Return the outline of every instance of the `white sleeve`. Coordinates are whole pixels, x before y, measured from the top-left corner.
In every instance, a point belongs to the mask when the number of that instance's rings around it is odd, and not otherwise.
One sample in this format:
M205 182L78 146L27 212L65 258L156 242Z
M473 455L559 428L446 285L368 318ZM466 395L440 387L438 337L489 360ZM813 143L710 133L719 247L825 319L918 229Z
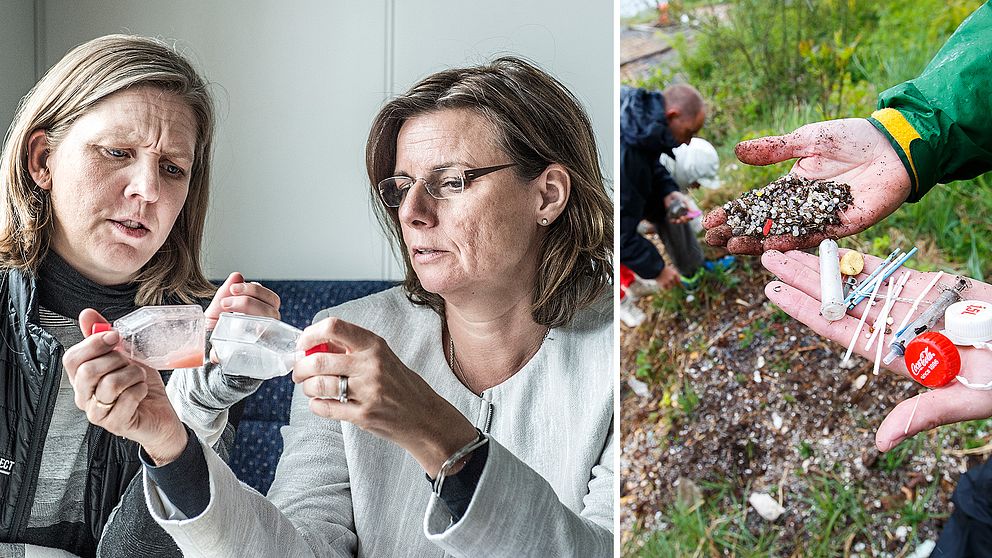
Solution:
M464 515L458 522L454 522L445 505L432 494L424 519L424 531L427 538L450 554L460 557L503 557L532 556L607 557L613 556L613 472L614 436L612 428L597 464L592 468L582 511L577 514L563 505L547 481L508 450L490 438L488 458L471 502Z
M146 502L153 518L175 541L186 556L197 557L245 556L247 548L257 556L330 557L353 557L357 551L357 537L354 532L350 489L340 423L309 413L307 399L297 386L290 423L283 428L284 449L268 499L239 481L227 465L212 451L203 450L209 473L210 501L206 509L197 517L185 519L173 515L174 507L161 497L159 489L145 472Z
M260 380L223 375L222 366L208 362L202 368L178 369L173 372L166 387L166 393L180 420L187 425L213 448L223 433L228 421L228 408L256 391L260 384Z

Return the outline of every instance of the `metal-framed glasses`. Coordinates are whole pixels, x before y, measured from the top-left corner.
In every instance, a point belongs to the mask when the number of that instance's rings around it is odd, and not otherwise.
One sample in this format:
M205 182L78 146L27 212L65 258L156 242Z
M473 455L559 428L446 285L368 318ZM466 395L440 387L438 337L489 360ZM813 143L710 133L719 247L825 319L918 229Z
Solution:
M473 169L441 168L431 171L427 176L414 178L406 176L396 176L387 178L379 182L377 186L381 198L386 207L395 208L400 206L408 190L415 186L417 182L423 181L427 192L434 198L439 200L452 198L462 193L466 185L476 179L499 170L516 166L516 162L500 165Z

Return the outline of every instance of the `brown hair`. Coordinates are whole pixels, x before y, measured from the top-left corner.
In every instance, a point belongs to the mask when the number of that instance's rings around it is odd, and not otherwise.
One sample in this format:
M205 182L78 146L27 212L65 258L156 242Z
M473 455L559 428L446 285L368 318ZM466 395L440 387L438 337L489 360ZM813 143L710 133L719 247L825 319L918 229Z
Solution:
M397 209L387 207L379 201L375 184L394 173L397 139L400 128L407 119L437 110L467 108L483 116L495 131L497 144L517 166L513 170L525 180L533 180L554 162L566 167L571 180L571 193L564 212L548 227L541 246L538 271L531 309L536 322L549 327L559 327L570 323L578 310L592 303L609 288L612 274L613 206L606 193L591 124L575 96L561 83L534 65L514 57L502 57L487 65L447 70L433 74L413 86L410 90L386 103L373 121L366 149L366 166L371 185L370 193L380 223L403 258L406 270L404 286L411 302L427 305L443 316L445 303L440 296L425 290L415 273L404 243Z
M199 260L209 192L209 173L214 124L213 103L205 82L186 59L173 48L159 40L127 35L108 35L80 44L55 64L21 101L7 135L0 160L0 268L15 268L36 272L49 249L54 223L48 192L38 187L31 178L28 168L28 141L34 130L45 129L50 150L55 149L75 121L106 97L130 87L150 86L177 96L189 106L197 123L197 138L187 198L165 243L134 278L140 284L136 304L160 304L166 299L192 303L199 297L211 296L215 290L203 275Z

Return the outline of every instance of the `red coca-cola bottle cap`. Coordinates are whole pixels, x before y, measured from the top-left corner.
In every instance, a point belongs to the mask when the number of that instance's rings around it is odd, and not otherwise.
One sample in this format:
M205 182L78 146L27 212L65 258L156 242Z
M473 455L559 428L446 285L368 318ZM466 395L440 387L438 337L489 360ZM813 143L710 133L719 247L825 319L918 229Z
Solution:
M960 356L957 349L948 337L935 331L928 331L914 338L907 346L905 352L905 362L911 376L916 381L927 387L934 388L942 387L954 379L960 371L961 363Z
M94 323L91 329L91 335L103 332L109 331L112 329L112 325L110 323L100 322L98 323Z

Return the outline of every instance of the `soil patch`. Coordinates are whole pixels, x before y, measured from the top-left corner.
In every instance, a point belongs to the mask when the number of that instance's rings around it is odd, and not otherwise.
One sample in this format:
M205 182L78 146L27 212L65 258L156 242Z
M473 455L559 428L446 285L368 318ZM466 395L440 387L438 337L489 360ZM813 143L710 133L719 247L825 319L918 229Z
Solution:
M884 456L874 449L874 430L889 410L921 389L912 382L886 370L873 377L870 362L856 357L853 369L839 367L844 348L826 341L767 302L762 289L772 277L751 260L743 260L736 285L706 286L672 311L645 298L637 302L649 317L638 329L621 328L621 525L623 545L630 551L633 529L642 533L671 528L664 513L675 499L680 477L703 488L703 499L716 497L705 488L711 482L731 486L734 498L721 503L727 514L744 514L751 532L775 532L781 556L804 555L803 549L824 535L816 519L824 508L816 499L828 479L850 490L864 514L857 522L864 525L843 546L856 549L861 556L897 556L927 539L936 539L951 507L950 496L959 474L988 455L966 456L954 451L962 442L961 427L944 428L917 436ZM782 500L787 512L775 522L766 522L745 502L752 491L764 491ZM648 383L648 392L638 396L627 384L637 376ZM834 528L850 524L855 518L840 517ZM904 517L908 509L919 515L913 523Z

